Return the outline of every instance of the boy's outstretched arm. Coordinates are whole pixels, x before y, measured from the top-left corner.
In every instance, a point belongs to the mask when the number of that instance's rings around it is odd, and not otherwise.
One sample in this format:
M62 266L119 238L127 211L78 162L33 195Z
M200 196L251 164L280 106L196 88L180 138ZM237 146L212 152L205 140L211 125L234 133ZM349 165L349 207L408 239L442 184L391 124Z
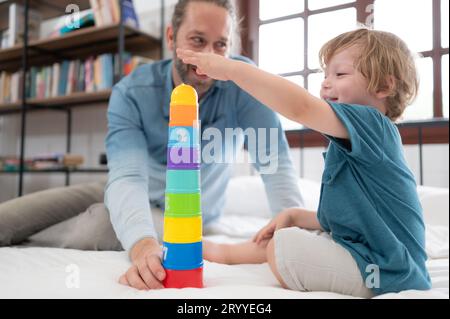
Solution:
M199 74L205 74L214 79L225 81L230 80L236 83L240 87L261 102L275 111L292 120L302 124L309 128L328 135L340 138L348 138L348 134L346 128L338 118L328 103L310 94L303 88L279 76L264 71L244 62L229 59L222 56L208 53L195 52L189 50L177 49L177 55L185 63L195 65Z

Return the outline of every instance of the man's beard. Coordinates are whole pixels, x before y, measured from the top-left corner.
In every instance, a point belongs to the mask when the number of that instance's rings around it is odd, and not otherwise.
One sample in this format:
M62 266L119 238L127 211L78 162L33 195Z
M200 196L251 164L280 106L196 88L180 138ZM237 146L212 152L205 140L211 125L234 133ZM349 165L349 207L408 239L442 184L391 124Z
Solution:
M174 57L175 63L175 67L183 83L193 86L196 90L199 95L201 95L207 92L210 87L214 84L214 81L208 80L201 80L193 79L189 78L189 70L191 70L193 66L192 65L183 63L182 60L177 57Z

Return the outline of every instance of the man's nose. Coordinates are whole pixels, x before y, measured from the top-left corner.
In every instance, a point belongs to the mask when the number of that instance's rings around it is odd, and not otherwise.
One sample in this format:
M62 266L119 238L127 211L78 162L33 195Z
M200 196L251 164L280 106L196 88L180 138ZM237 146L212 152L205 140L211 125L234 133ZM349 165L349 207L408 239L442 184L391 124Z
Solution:
M216 53L214 52L214 48L213 44L207 44L209 45L205 45L202 50L203 53Z

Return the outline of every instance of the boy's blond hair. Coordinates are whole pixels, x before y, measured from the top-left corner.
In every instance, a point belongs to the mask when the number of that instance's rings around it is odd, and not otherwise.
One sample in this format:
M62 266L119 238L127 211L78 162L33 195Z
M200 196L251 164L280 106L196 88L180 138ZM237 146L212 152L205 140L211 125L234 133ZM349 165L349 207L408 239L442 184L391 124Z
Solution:
M387 116L393 121L397 120L402 114L407 106L412 103L417 95L419 85L419 81L415 62L415 58L403 40L391 33L365 29L359 29L354 31L348 32L340 35L326 43L321 49L319 55L322 68L325 68L333 56L343 50L355 45L360 48L360 55L356 58L355 67L368 81L368 90L371 94L386 89L392 93L387 98Z

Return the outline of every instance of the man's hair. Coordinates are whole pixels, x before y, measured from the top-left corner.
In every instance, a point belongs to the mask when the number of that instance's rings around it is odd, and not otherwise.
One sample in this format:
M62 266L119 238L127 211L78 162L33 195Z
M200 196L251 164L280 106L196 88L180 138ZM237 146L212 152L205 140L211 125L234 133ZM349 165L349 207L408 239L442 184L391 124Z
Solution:
M179 0L175 7L174 12L172 18L172 26L175 40L176 40L177 34L180 27L184 20L187 5L192 2L204 2L214 4L227 10L229 14L233 21L233 25L237 27L236 19L236 12L232 0Z
M393 121L397 120L402 114L407 106L413 102L417 95L419 85L419 81L414 56L403 40L391 33L380 31L370 30L363 28L357 30L345 33L340 35L326 43L320 51L319 56L322 68L323 68L329 63L333 56L341 51L353 46L357 46L360 50L360 54L356 58L355 67L368 81L368 92L375 93L381 90L391 89L391 93L387 98L387 116ZM390 86L389 79L393 82Z

